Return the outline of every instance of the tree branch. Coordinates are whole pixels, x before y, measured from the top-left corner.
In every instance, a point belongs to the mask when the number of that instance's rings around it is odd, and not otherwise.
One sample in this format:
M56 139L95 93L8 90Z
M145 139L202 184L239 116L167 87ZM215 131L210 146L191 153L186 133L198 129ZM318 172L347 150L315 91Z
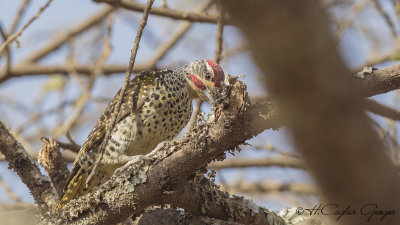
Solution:
M264 208L257 205L253 202L242 197L231 195L227 192L220 190L218 186L201 174L197 174L191 180L182 186L162 196L163 197L162 202L166 204L171 204L172 207L182 208L191 213L198 216L202 215L227 221L232 221L243 224L265 225L272 224L270 220L274 217L274 213Z
M228 185L224 185L220 188L233 194L236 193L247 193L251 195L255 195L256 194L265 196L274 192L291 192L295 194L300 194L313 195L317 196L321 194L319 192L314 185L303 183L281 183L273 181L266 180L266 181L253 182L249 182L242 180L238 180Z
M7 47L10 43L17 39L28 26L38 18L45 9L49 6L52 1L53 0L48 0L46 4L42 7L39 10L29 21L14 34L10 35L2 44L0 47L0 56L2 53Z
M188 12L163 8L153 7L149 14L160 16L167 17L172 19L183 20L194 22L211 23L217 23L217 16L211 15L207 15L195 12ZM112 5L116 7L120 7L125 9L134 11L143 12L147 5L127 0L93 0L96 2L103 2Z
M367 97L375 96L376 95L386 93L400 88L400 64L392 66L383 69L375 70L370 74L365 75L365 79L361 79L357 77L354 77L355 80L361 80L361 88L360 93L361 91L362 96ZM359 82L355 81L356 85Z
M302 160L290 158L288 157L274 157L276 158L254 159L245 159L237 158L226 160L219 162L213 162L208 165L209 170L210 169L214 169L235 168L258 167L269 167L273 166L282 167L287 167L301 169L306 169L306 165L305 164Z
M231 83L230 104L226 106L221 106L215 111L216 121L196 126L191 133L178 142L171 142L162 150L150 154L144 159L135 164L128 164L121 169L105 184L88 194L70 202L62 209L61 218L71 224L76 224L86 221L92 221L93 223L106 224L111 221L122 221L132 215L137 215L150 205L157 204L164 194L169 193L175 189L183 186L188 178L198 170L205 167L211 160L224 158L224 151L233 148L268 128L278 128L280 123L271 102L263 102L250 106L245 88L243 84L232 78Z
M400 112L397 110L377 102L372 99L364 99L362 102L363 107L367 110L375 114L388 118L395 120L400 120Z
M241 225L238 223L225 221L212 218L199 216L195 216L189 213L182 211L178 210L166 209L151 209L146 211L142 217L139 220L137 224L140 225L168 225L172 224L177 225L194 225L192 224L201 225L210 225L208 224L217 225Z
M11 68L8 73L4 70L0 71L0 83L1 83L11 78L15 78L25 76L32 76L48 74L69 74L71 70L71 67L65 66L43 66L35 64L24 64ZM125 73L127 70L127 65L105 65L101 74L108 75L119 73ZM92 72L95 66L87 65L74 65L72 69L76 71L77 73L89 76ZM137 64L133 70L133 72L137 72L150 69L149 65L145 64Z
M13 169L18 175L21 179L24 184L28 187L31 192L34 199L37 204L41 205L45 204L51 208L56 206L58 200L54 193L49 181L42 175L38 167L25 150L22 145L19 144L9 132L5 126L0 120L0 152L5 156L5 160L9 162L9 167Z
M52 40L48 41L46 45L38 50L37 50L31 54L22 61L20 65L28 63L36 62L49 54L60 47L71 38L79 34L100 23L103 19L107 18L108 14L115 10L113 7L105 7L96 13L76 26L70 29L64 33L59 36L55 36Z

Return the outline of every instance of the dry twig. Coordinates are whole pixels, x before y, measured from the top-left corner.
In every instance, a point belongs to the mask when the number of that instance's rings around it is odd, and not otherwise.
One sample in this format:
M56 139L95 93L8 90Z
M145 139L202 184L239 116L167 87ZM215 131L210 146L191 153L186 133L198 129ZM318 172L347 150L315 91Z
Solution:
M45 9L49 6L52 1L53 0L48 0L46 4L42 7L39 10L29 21L14 34L10 35L7 39L0 47L0 56L2 53L10 43L17 39L28 26L38 18Z
M9 46L6 46L5 48L6 60L6 64L5 73L8 73L11 67L11 58L10 54L11 55ZM0 34L3 39L3 43L8 39L7 36L6 32L3 29L0 23ZM0 56L1 58L1 54L0 52Z
M23 0L23 2L18 10L18 11L9 29L8 33L10 34L14 33L17 27L18 26L23 15L26 10L26 9L30 2L30 0Z
M362 105L366 108L365 109L375 114L392 119L393 120L400 120L400 112L397 110L379 103L371 99L365 99L362 101Z
M389 16L382 8L378 0L372 0L373 3L375 7L378 12L384 19L386 23L389 27L391 31L392 35L393 38L396 39L396 31L394 25Z
M279 167L287 167L301 169L305 170L306 169L306 165L305 164L302 160L284 157L278 157L276 158L254 159L247 159L235 158L217 162L213 162L208 165L209 170L210 169L216 169L237 168L260 167L270 167L274 166Z
M107 34L104 40L104 48L101 54L95 63L94 68L92 72L89 76L88 82L87 86L83 85L83 92L79 98L76 101L75 113L70 120L55 133L55 138L62 134L66 133L74 126L81 115L86 104L90 100L91 96L90 92L91 92L95 80L102 72L105 63L112 50L111 47L110 41L112 30L113 14L109 14L109 21L107 25ZM76 74L76 71L72 71L71 75L72 74ZM73 70L73 66L71 69Z
M73 67L67 66L57 66L59 65L51 66L45 66L34 64L26 64L22 65L19 65L11 68L8 74L4 70L0 71L0 83L1 83L9 79L14 78L25 76L33 76L47 74L69 74L72 68L78 73L84 75L89 75L93 73L94 66L88 65L73 65ZM127 65L105 65L103 69L103 74L108 75L120 73L123 73L127 71ZM133 71L137 72L145 70L150 69L148 64L139 64L135 66Z
M151 59L149 64L152 65L148 67L155 67L156 65L168 52L186 33L190 28L192 26L193 22L189 21L184 23L172 37L172 38L165 42L157 48L155 56ZM199 12L202 13L211 6L214 2L214 0L207 0L200 9Z
M166 17L173 19L190 21L192 22L215 23L217 23L217 19L216 16L207 15L194 12L187 12L169 9L170 8L165 8L153 7L150 12L150 14ZM107 3L114 6L124 8L130 10L142 12L146 9L146 5L140 3L127 0L95 0L93 1Z
M26 58L22 60L21 65L28 63L36 62L44 57L50 53L56 50L69 40L71 38L84 32L88 30L92 27L98 24L106 18L109 14L115 10L113 7L105 7L99 11L83 21L76 26L68 30L64 33L59 36L55 36L53 39L48 41L45 46L36 51L31 54Z

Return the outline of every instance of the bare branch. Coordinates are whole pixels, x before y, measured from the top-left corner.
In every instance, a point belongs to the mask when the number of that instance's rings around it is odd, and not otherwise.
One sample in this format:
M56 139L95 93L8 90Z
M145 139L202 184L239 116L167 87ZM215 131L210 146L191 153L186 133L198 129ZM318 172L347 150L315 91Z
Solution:
M400 112L397 110L379 103L375 101L372 99L365 99L362 101L362 105L366 108L365 109L375 114L379 115L395 120L400 120Z
M378 0L372 0L373 3L376 9L381 16L382 16L386 23L389 27L391 31L393 38L396 38L396 33L394 25L389 16L383 9L380 4Z
M169 9L170 8L163 8L153 7L149 14L166 17L173 19L181 20L185 20L193 22L213 23L217 24L217 20L216 16L212 16L198 13L194 12L187 12ZM147 5L127 0L93 0L96 2L102 2L107 3L114 6L123 8L134 11L143 12Z
M218 63L221 61L223 48L223 32L224 26L223 15L223 11L220 3L218 0L217 9L218 7L217 25L217 29L216 44L216 48L214 60L217 64Z
M185 22L178 30L173 36L172 38L160 45L156 51L156 53L149 64L153 66L150 67L156 66L157 62L161 60L174 45L183 37L190 28L192 26L193 22ZM203 12L208 8L214 3L214 0L207 0L200 9L199 12Z
M27 64L19 66L10 69L9 74L4 71L0 71L0 83L1 83L11 78L15 78L25 76L32 76L48 74L70 74L71 68L67 66L43 66L35 64ZM103 69L103 75L109 75L119 73L123 73L127 71L127 65L105 65ZM85 75L90 75L94 68L94 66L82 65L74 65L73 68L77 73ZM137 72L145 70L150 69L147 64L137 64L133 70L133 72Z
M31 192L34 199L37 204L41 205L45 204L51 208L55 206L58 202L57 198L54 194L51 186L49 181L42 175L38 167L25 150L14 138L9 132L2 122L0 120L0 151L5 157L5 158L9 163L9 167L13 169L27 186Z
M95 80L102 72L105 63L112 50L110 42L111 35L112 31L113 15L112 13L108 15L109 19L107 26L107 34L104 40L104 48L101 55L100 55L95 63L94 68L91 74L89 75L88 84L83 86L83 92L79 98L76 101L75 113L69 121L59 129L58 129L54 136L58 138L59 135L67 133L76 123L80 117L86 104L90 99L91 95L91 91ZM73 74L77 71L74 71L70 74Z
M277 158L254 159L245 159L237 158L226 160L219 162L213 162L208 165L209 170L210 169L216 169L235 168L258 167L269 167L273 166L280 167L287 167L301 169L306 169L305 163L302 160L285 157L279 157Z
M67 31L59 36L58 35L53 38L53 40L48 41L45 46L29 55L28 57L22 60L21 64L36 62L47 55L60 47L71 38L82 33L86 31L90 28L98 24L106 18L108 14L115 10L113 7L105 7L93 15L76 26Z
M5 50L6 58L7 62L6 60L6 66L5 70L7 74L8 73L11 67L11 55L9 46L6 46ZM7 36L0 23L0 34L3 39L3 43L4 42L8 39ZM1 54L0 52L0 56L1 58Z
M363 97L368 97L389 92L400 88L400 65L396 65L383 69L374 71L370 74L366 75L364 79L354 78L361 81L360 83L362 88L361 92Z
M8 34L10 34L14 33L17 27L18 26L23 15L26 10L26 9L30 2L30 0L23 0L23 2L18 10L18 11L12 23L8 32Z
M337 25L338 26L336 35L339 40L341 39L345 31L353 24L355 20L359 15L367 6L369 2L368 0L363 0L353 4L351 11L352 11L352 16L342 21L339 21Z
M398 41L397 41L394 47L391 48L390 51L386 52L382 54L375 55L366 61L363 66L356 68L353 69L354 74L355 73L359 71L362 71L363 68L369 66L373 66L384 62L387 61L393 60L393 58L397 56L397 55L400 51L400 42Z
M9 44L19 37L26 28L39 17L44 10L49 6L52 1L53 0L48 0L46 4L42 7L39 10L29 21L14 34L10 35L7 39L0 47L0 56L2 53L6 48Z

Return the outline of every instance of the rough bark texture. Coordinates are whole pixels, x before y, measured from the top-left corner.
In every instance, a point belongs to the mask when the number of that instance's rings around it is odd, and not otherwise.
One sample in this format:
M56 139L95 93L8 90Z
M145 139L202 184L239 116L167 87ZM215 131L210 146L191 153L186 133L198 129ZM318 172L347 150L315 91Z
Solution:
M22 145L17 142L9 132L2 122L0 120L0 152L4 155L6 160L9 164L9 168L14 170L18 175L21 179L24 184L28 187L31 192L34 199L37 204L42 205L46 202L46 205L51 207L56 205L58 200L54 194L50 183L45 176L42 175L38 167L25 150Z
M148 211L142 216L137 224L140 225L172 225L170 224L179 225L211 225L209 224L216 225L240 225L239 223L231 222L227 222L227 221L210 218L208 217L194 216L188 213L181 211L169 209L152 209Z
M151 153L137 162L128 164L121 169L106 183L91 193L69 203L62 209L60 217L54 216L44 218L43 222L49 220L53 222L69 221L68 224L106 224L117 221L122 221L132 215L138 216L147 207L158 203L165 195L169 195L183 186L193 174L200 169L205 167L211 160L224 158L226 150L232 149L269 127L278 128L276 118L271 103L266 102L251 106L246 91L246 86L235 78L231 78L231 91L228 95L230 100L229 104L221 103L215 110L215 119L194 128L192 133L186 136L178 142L170 142L160 151ZM259 208L242 205L241 215L234 214L235 211L227 212L226 218L234 218L234 221L243 221L258 214ZM271 216L262 210L260 214L266 217Z
M389 92L398 89L400 86L400 65L394 65L383 69L375 70L370 74L365 74L364 79L355 77L353 78L357 80L361 80L361 84L362 88L361 93L364 96L372 96Z

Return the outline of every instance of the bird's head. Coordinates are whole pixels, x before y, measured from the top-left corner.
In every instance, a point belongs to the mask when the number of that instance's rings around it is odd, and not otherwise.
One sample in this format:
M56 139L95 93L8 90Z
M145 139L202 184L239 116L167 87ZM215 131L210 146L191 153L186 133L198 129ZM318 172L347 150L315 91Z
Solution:
M192 92L192 97L197 97L207 102L212 103L218 99L223 94L226 81L224 72L220 66L215 62L211 60L196 60L185 66L186 78L187 82L189 85L190 92Z

